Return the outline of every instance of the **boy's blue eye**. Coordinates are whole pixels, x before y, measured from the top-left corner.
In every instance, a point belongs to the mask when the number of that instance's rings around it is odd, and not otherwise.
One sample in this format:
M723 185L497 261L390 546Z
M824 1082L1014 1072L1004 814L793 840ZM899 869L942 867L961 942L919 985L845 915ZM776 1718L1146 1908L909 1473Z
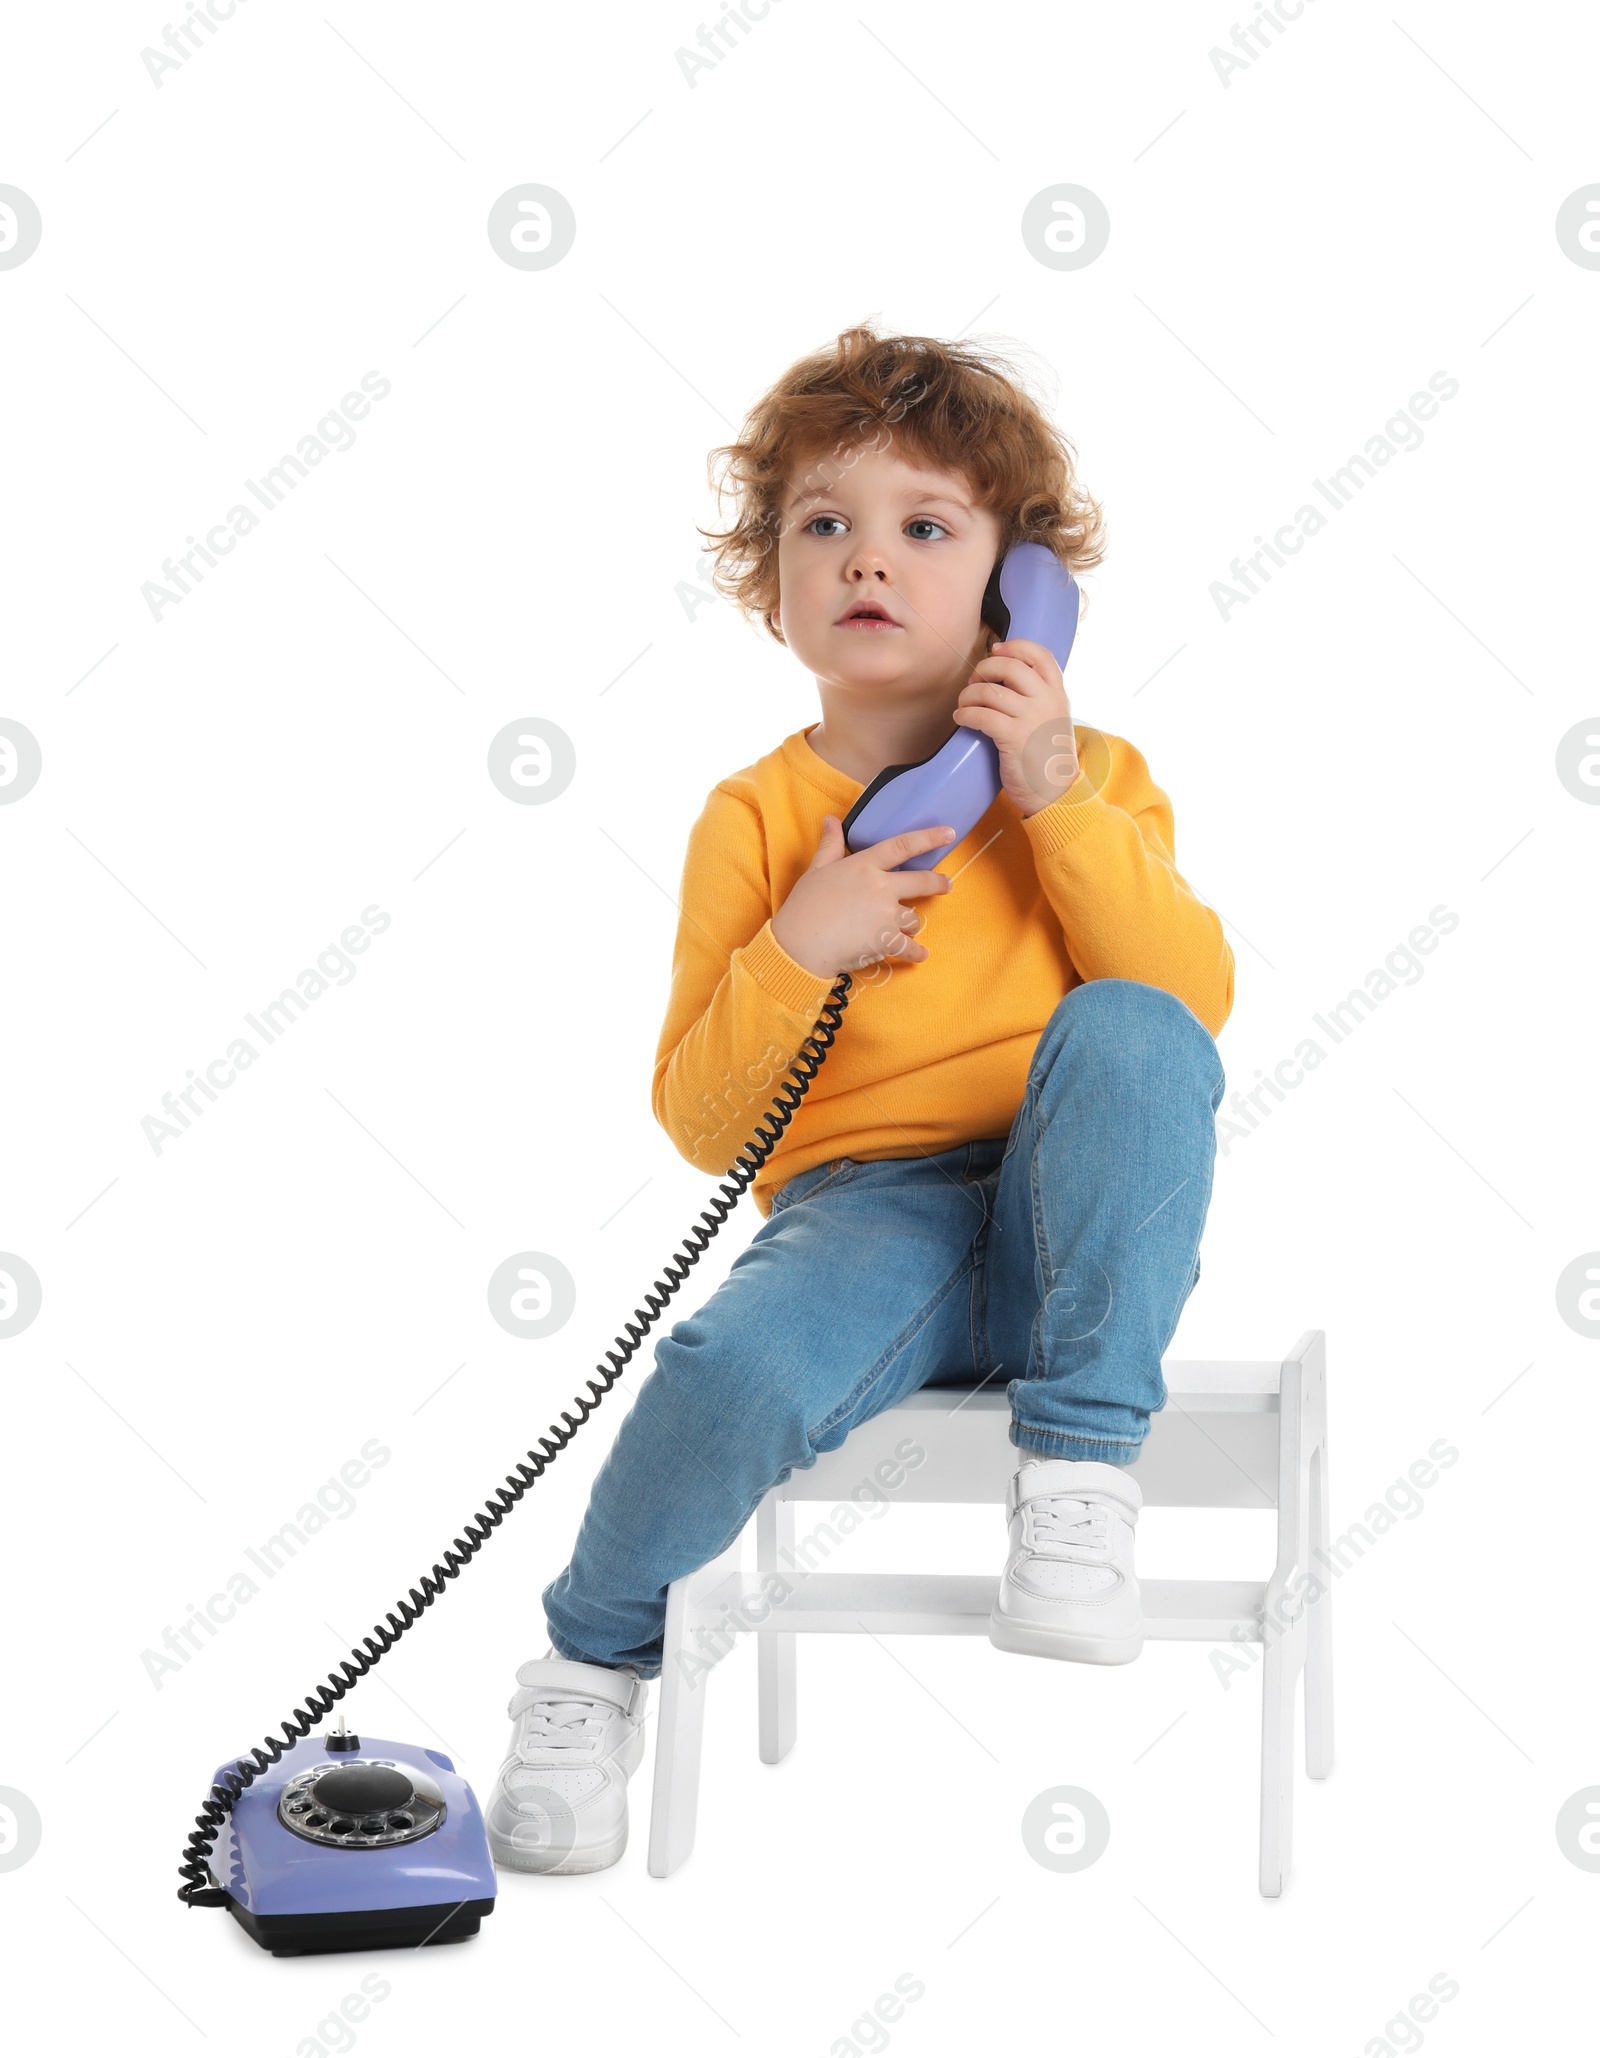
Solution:
M911 518L906 526L908 534L917 541L934 540L934 536L919 532L932 531L941 536L950 534L945 526L933 518ZM806 532L819 536L830 537L841 532L844 526L843 517L820 515L810 519L805 525ZM832 529L823 529L822 524L834 524Z

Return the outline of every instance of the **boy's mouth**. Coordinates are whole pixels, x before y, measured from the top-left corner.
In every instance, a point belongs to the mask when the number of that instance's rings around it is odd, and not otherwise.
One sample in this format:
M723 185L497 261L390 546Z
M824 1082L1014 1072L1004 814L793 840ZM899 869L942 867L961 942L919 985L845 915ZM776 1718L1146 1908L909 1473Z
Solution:
M864 631L869 633L900 628L898 623L878 602L862 600L856 603L841 617L836 625Z

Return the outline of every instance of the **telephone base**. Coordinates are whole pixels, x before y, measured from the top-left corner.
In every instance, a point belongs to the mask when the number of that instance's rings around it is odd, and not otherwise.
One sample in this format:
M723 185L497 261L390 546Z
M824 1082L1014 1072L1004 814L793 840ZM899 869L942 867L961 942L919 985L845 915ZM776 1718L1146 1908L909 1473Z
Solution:
M494 1898L451 1904L432 1904L412 1908L257 1916L230 1897L227 1908L252 1940L276 1957L285 1957L450 1943L477 1935L483 1917L493 1912Z
M339 1732L302 1739L237 1796L208 1869L235 1920L258 1945L280 1957L458 1941L474 1935L495 1904L496 1876L478 1803L449 1757L439 1751L370 1736L355 1740ZM213 1786L224 1791L229 1767L221 1767Z

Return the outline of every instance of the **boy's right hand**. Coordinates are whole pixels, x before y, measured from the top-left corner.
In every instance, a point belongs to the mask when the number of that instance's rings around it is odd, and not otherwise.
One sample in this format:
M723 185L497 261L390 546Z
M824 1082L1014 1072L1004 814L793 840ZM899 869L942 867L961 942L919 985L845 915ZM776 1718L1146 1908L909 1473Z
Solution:
M920 962L929 956L925 947L913 940L923 918L906 901L950 891L952 879L938 870L899 872L894 869L910 858L956 841L950 825L900 834L852 855L848 849L839 819L828 814L817 853L771 921L773 935L789 957L819 977L833 978L841 970L856 970L888 957L904 963Z

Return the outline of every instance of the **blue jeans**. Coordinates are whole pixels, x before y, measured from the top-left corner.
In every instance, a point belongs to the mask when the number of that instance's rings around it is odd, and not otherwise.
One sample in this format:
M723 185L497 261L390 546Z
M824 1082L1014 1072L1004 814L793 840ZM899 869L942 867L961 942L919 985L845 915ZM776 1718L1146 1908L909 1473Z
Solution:
M1113 978L1079 985L1059 1003L1038 1040L1012 1133L924 1156L821 1162L777 1190L770 1215L703 1309L673 1325L596 1478L570 1563L542 1593L551 1640L559 1655L659 1675L668 1583L714 1558L737 1537L769 1488L843 1442L854 1427L924 1386L1006 1381L1016 1447L1045 1456L1132 1465L1166 1394L1160 1362L1199 1274L1199 1245L1210 1199L1223 1068L1214 1040L1185 1004L1162 988Z

